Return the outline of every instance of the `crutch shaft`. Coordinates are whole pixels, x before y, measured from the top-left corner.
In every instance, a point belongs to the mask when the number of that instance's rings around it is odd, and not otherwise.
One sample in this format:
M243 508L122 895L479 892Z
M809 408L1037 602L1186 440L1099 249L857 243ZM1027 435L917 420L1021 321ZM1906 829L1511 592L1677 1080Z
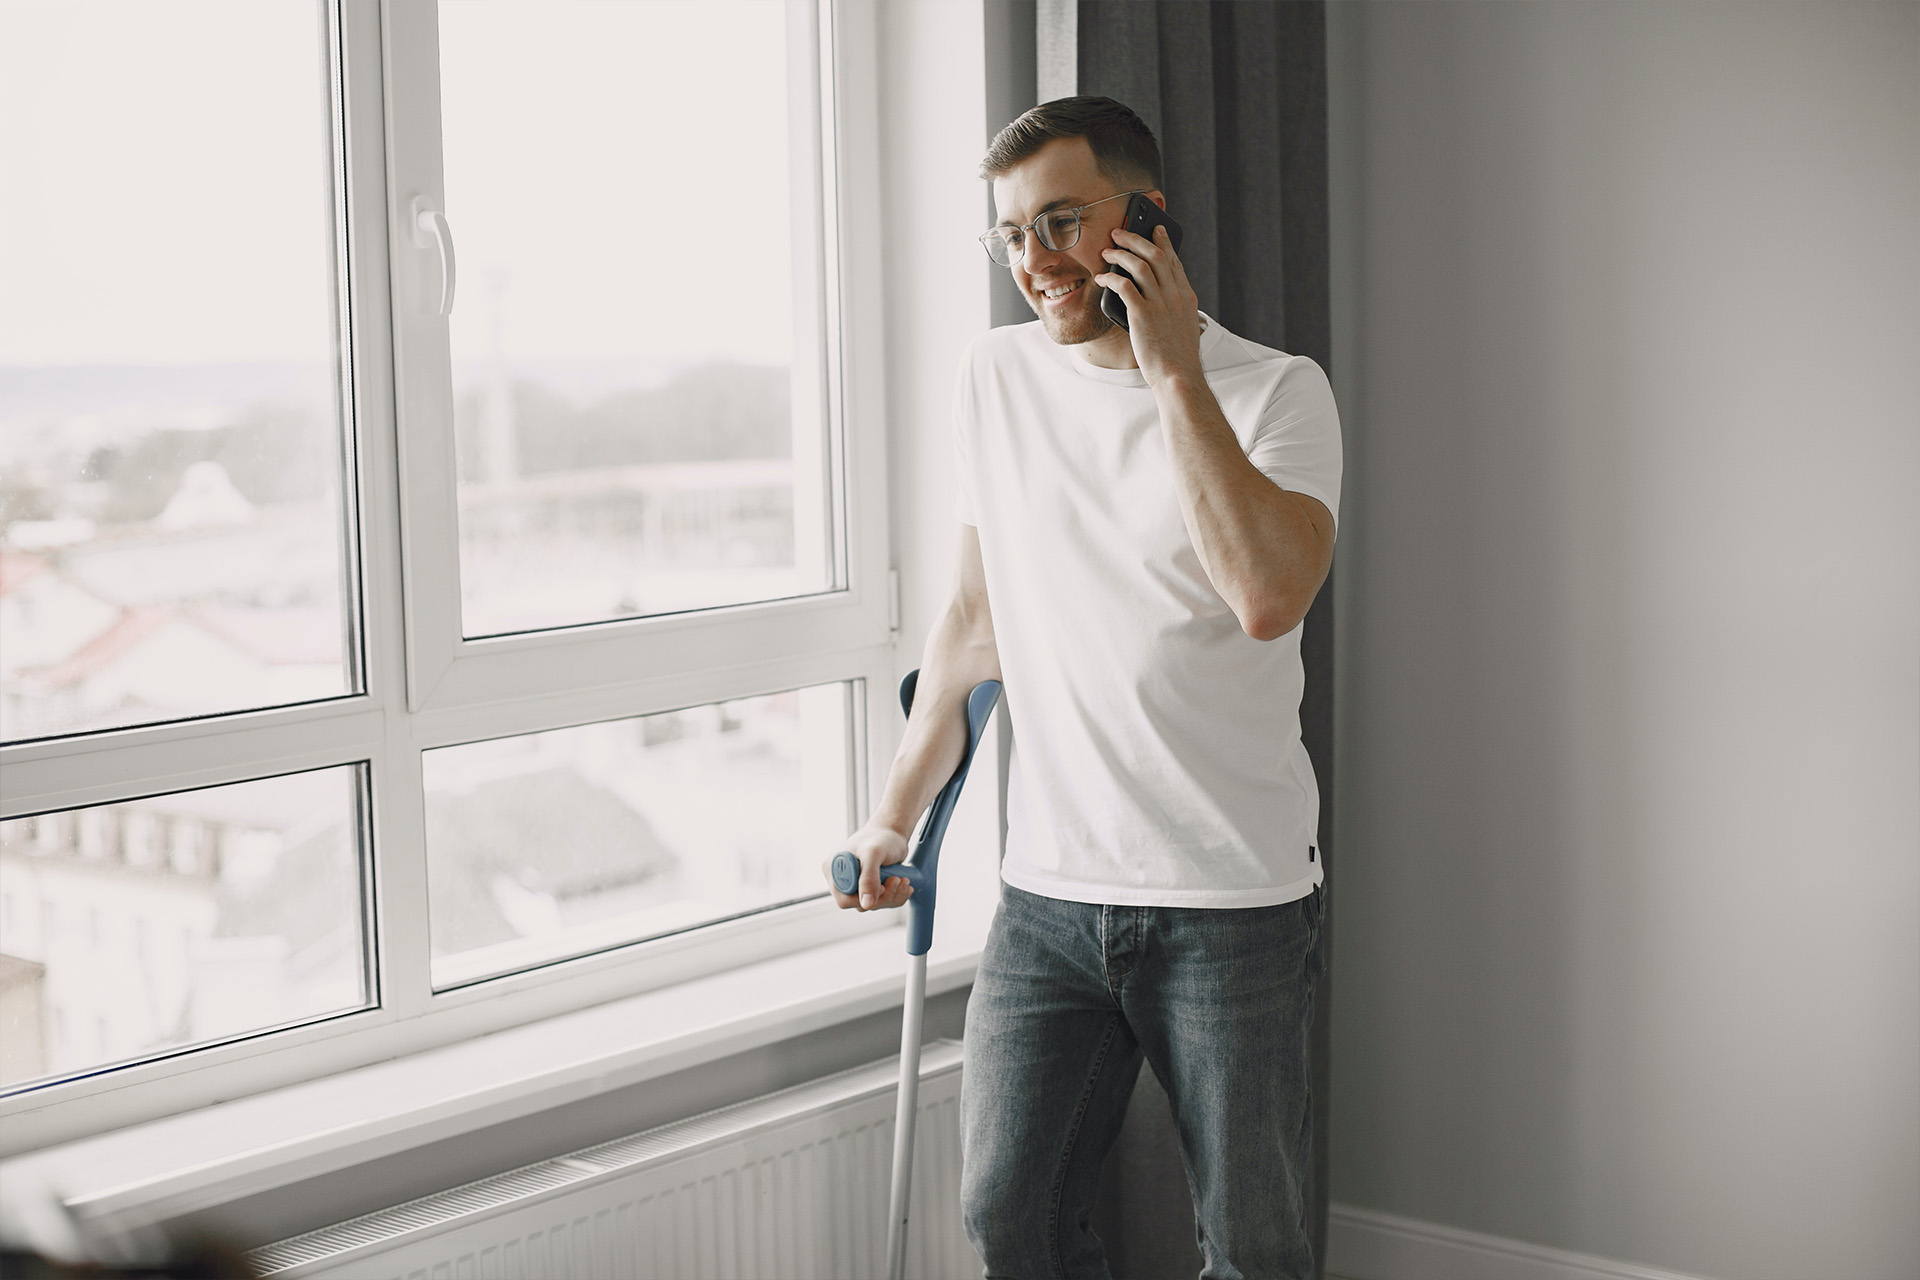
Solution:
M910 957L905 993L890 1198L887 1254L889 1280L904 1280L908 1213L917 1112L917 1097L925 1000L926 960L925 954Z
M942 840L986 724L1002 689L998 680L976 683L965 701L968 740L960 764L928 810L918 840L907 861L878 869L881 879L905 877L912 886L907 937L909 964L904 1004L887 1240L887 1273L890 1280L904 1280L909 1203L926 986L926 957L932 943L937 887L937 864ZM849 851L840 851L829 860L829 876L837 891L848 896L856 893L861 873L860 861ZM901 682L900 697L903 710L910 716L919 674L916 669Z

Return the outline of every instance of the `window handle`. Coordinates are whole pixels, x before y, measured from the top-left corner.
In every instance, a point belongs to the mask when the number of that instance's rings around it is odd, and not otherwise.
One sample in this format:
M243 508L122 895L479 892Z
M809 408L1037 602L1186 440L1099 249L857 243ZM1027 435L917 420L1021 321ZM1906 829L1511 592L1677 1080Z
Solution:
M438 313L443 316L450 315L455 295L456 271L455 253L449 224L442 210L428 207L424 198L416 197L412 205L415 243L419 248L437 247L441 272L441 290Z

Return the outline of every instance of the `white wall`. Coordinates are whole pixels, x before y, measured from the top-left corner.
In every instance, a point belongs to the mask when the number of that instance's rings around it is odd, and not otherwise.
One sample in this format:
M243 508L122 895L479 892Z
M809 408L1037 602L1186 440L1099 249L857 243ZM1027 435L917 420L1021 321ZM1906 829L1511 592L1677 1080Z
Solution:
M920 665L927 634L952 593L959 524L954 512L955 483L950 404L961 357L969 341L990 327L990 263L976 240L987 224L987 190L977 171L986 146L985 16L981 0L880 0L881 136L887 321L887 393L895 555L902 582L902 628L896 660L899 676ZM941 869L942 904L997 899L999 822L997 745L991 734L982 747L949 829ZM875 800L883 779L874 778Z
M1473 1230L1711 1277L1909 1278L1920 1273L1920 260L1920 4L1336 3L1329 21L1335 138L1337 354L1351 467L1342 529L1333 1166L1335 1200Z
M976 170L984 150L985 88L983 14L979 0L882 1L879 6L882 48L881 144L887 233L884 251L889 332L887 375L896 552L903 577L902 672L918 664L925 636L950 594L958 524L953 512L954 479L950 408L960 358L969 340L990 327L987 261L976 239L986 225L986 194Z

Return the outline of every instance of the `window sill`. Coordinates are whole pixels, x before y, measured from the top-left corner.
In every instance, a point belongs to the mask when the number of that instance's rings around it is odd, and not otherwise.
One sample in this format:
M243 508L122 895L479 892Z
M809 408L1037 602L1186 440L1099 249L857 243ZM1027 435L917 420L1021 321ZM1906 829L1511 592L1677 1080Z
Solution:
M58 1195L81 1220L110 1230L167 1220L748 1051L903 1004L903 931L889 928L455 1044L39 1151L0 1164L5 1196L15 1202L41 1188ZM984 894L945 892L928 971L929 997L970 985L994 906Z

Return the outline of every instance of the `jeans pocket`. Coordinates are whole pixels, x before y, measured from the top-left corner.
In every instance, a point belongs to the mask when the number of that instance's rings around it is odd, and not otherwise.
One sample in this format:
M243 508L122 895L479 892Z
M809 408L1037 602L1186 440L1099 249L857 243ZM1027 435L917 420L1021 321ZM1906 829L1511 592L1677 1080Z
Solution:
M1316 885L1312 891L1300 900L1303 919L1309 934L1309 949L1317 954L1321 950L1326 891L1324 884Z

